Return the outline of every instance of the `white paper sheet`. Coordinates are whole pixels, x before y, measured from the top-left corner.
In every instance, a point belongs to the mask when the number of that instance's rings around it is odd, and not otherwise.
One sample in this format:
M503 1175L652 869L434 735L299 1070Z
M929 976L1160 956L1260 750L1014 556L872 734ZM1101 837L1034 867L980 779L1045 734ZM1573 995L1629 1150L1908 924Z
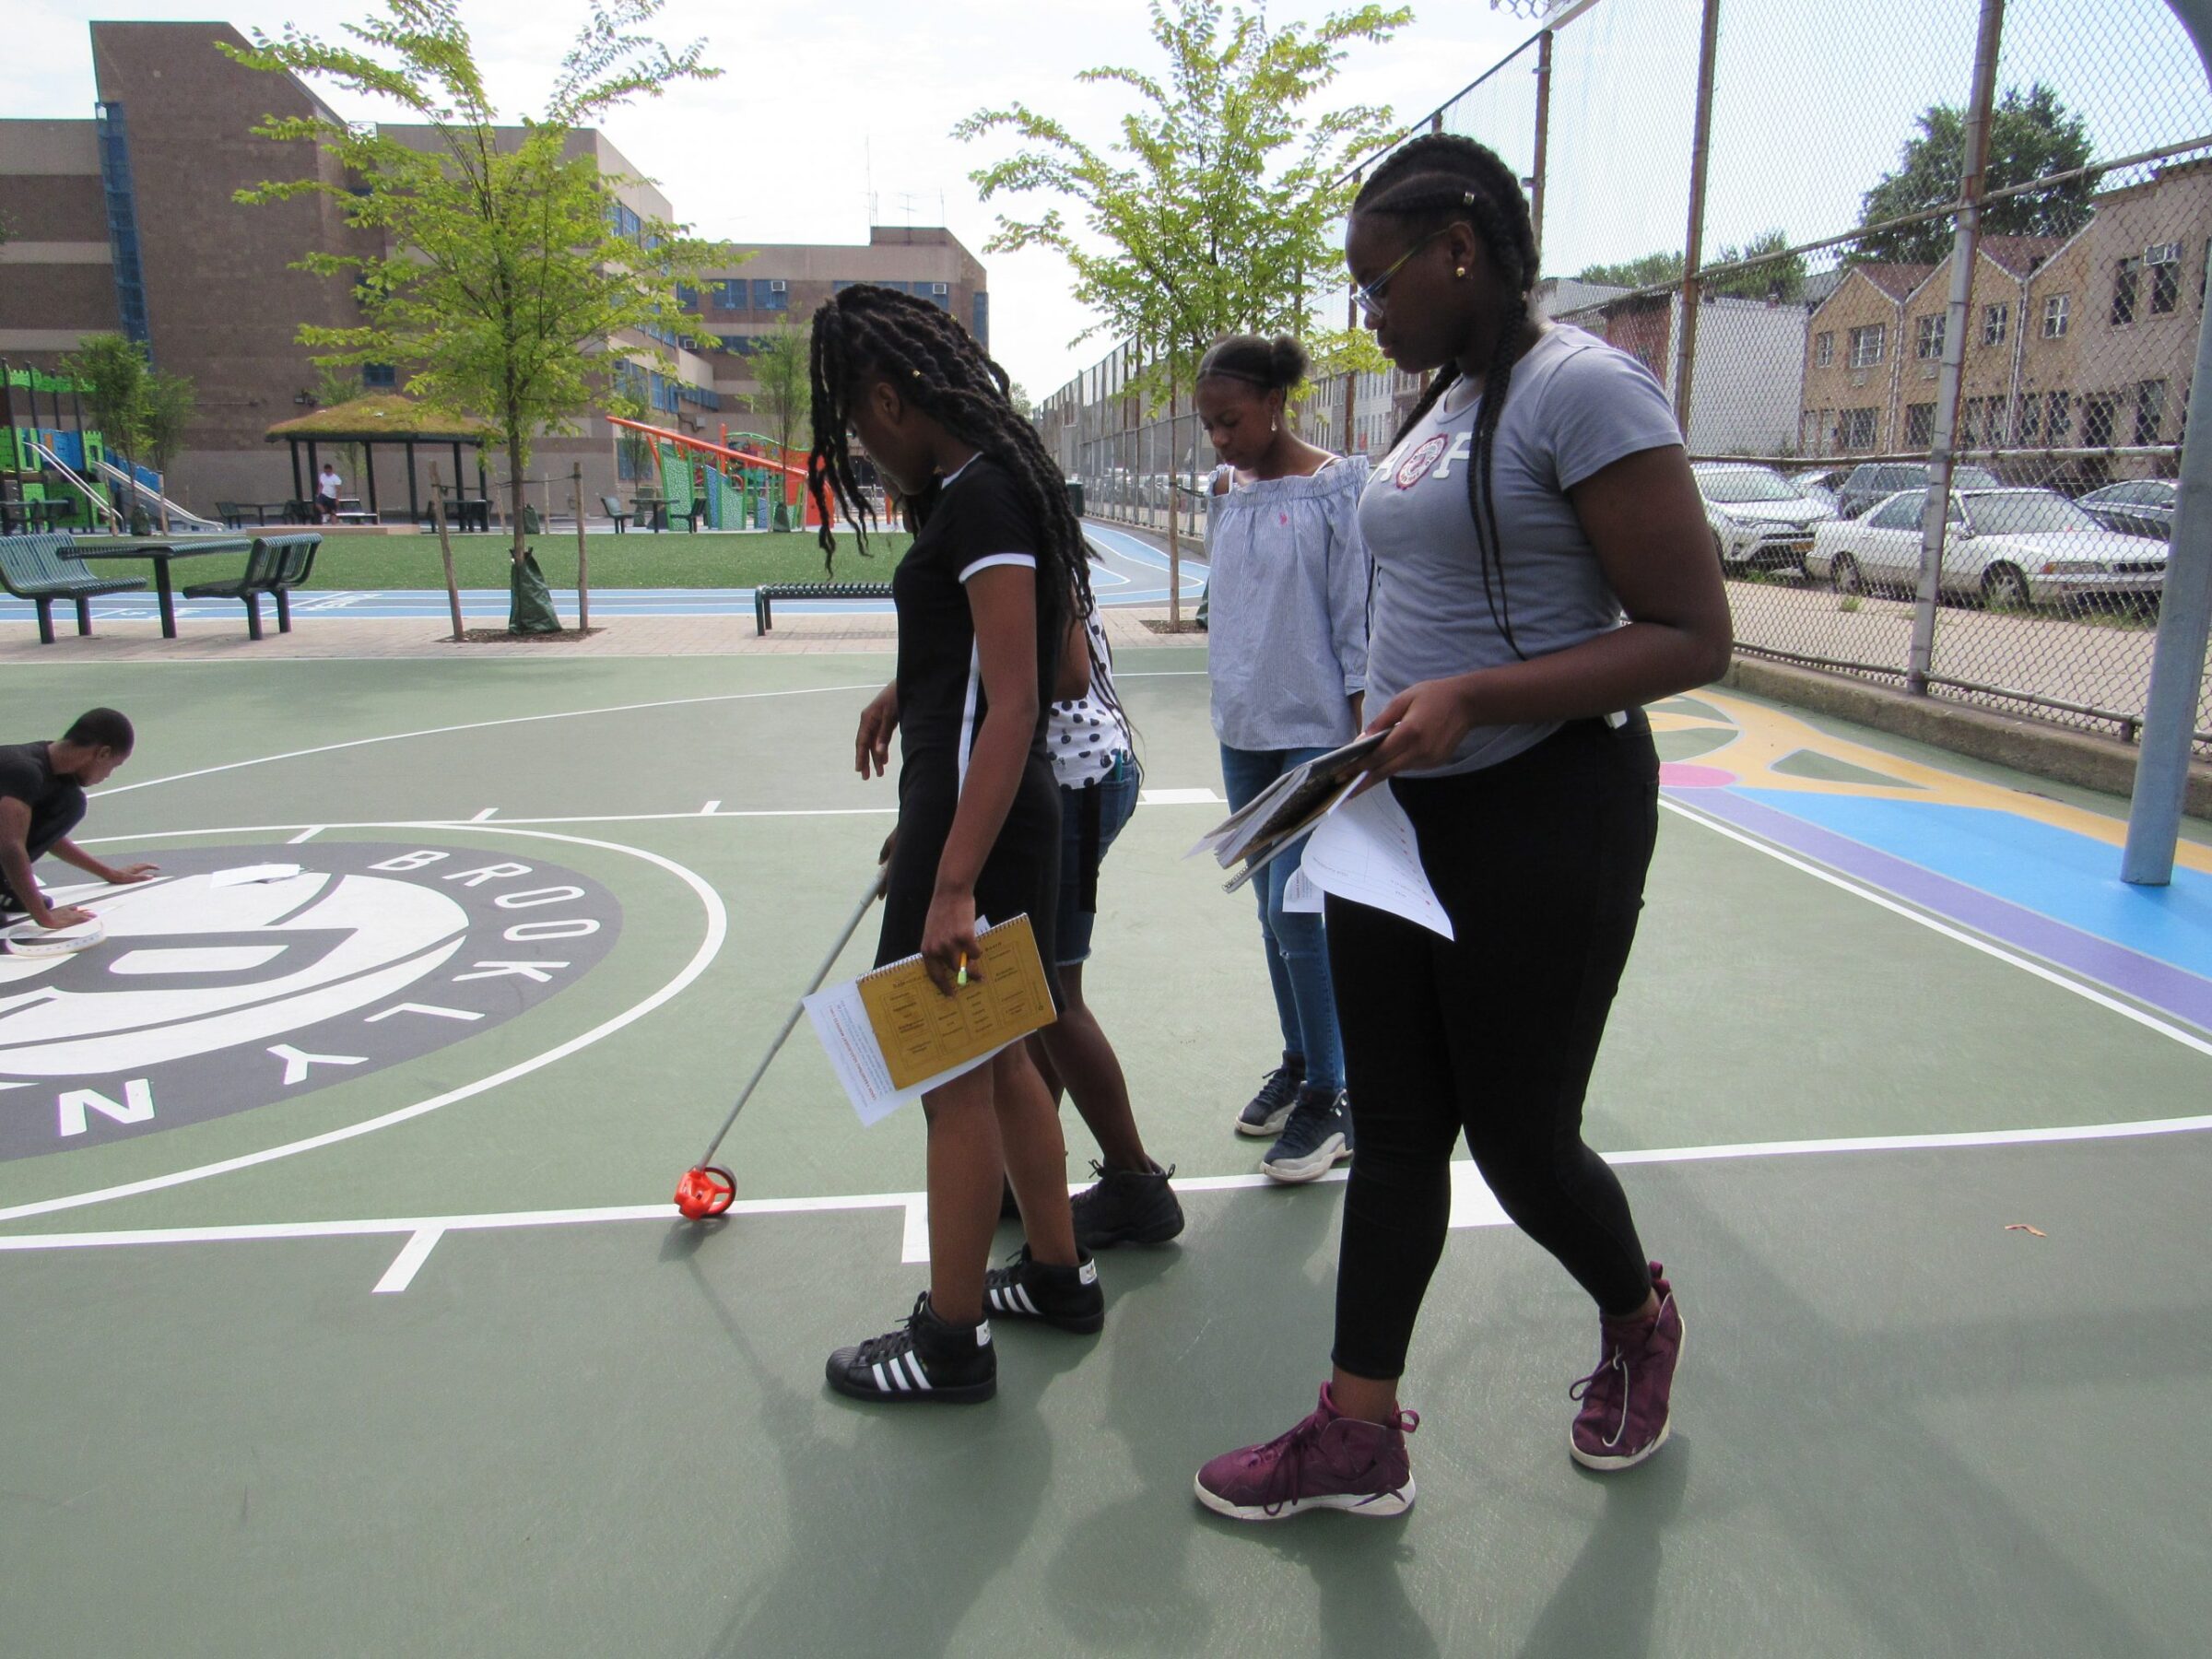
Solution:
M1293 872L1285 887L1282 907L1286 912L1319 913L1324 909L1324 891L1313 883L1302 866Z
M826 988L804 999L806 1010L836 1075L864 1125L872 1125L935 1088L982 1065L1000 1050L996 1050L925 1079L904 1090L896 1089L854 979Z
M1455 936L1452 920L1438 900L1421 865L1415 830L1387 784L1337 803L1306 841L1301 865L1303 875L1322 890L1341 899L1401 916L1449 939Z
M297 864L265 864L227 869L214 873L209 878L210 887L218 888L288 880L300 875L302 866Z

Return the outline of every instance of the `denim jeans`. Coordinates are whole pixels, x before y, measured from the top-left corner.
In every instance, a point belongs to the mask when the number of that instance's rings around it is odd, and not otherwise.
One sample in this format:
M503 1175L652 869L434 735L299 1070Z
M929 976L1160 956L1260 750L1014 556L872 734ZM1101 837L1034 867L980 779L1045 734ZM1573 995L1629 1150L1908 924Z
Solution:
M1343 1059L1323 914L1284 910L1284 892L1302 856L1302 850L1279 857L1256 875L1252 883L1257 900L1265 952L1287 1056L1303 1058L1310 1085L1336 1089L1344 1083ZM1329 750L1325 747L1254 751L1221 746L1224 788L1232 811L1239 809L1286 771Z

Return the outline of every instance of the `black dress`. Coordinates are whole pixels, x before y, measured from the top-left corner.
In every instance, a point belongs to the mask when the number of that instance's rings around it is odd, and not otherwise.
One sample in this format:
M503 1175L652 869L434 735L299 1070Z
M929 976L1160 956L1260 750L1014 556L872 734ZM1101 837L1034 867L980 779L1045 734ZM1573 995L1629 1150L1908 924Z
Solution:
M943 482L929 515L894 574L892 585L898 619L898 691L901 737L898 831L877 959L878 966L918 954L941 860L987 702L965 581L982 570L1014 562L1035 568L1041 535L1033 515L1006 470L981 454ZM1038 721L1017 795L975 884L976 914L993 924L1029 914L1057 1004L1059 992L1053 971L1060 845L1059 793L1046 755L1045 733L1059 641L1045 638L1040 622Z

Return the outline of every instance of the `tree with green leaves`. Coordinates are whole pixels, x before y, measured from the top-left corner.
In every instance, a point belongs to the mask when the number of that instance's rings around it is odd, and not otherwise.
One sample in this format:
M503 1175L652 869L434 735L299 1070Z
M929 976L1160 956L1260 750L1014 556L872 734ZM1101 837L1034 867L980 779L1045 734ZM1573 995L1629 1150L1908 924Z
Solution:
M147 460L157 475L166 478L170 465L196 410L196 389L191 378L154 369L147 376L141 400L140 440ZM162 517L167 530L167 505L162 506Z
M2088 167L2093 148L2083 117L2065 109L2053 89L2038 81L2024 94L2015 88L2005 91L1992 112L1983 182L1986 191L2006 188ZM1964 174L1966 116L1963 108L1938 104L1916 118L1917 135L1902 147L1898 166L1864 194L1860 224L1868 227L1916 212L1949 206L1958 200ZM2039 191L1990 203L1980 215L1982 235L2069 236L2088 221L2100 174L2092 171ZM1950 253L1955 233L1947 215L1862 236L1853 246L1851 260L1936 264Z
M756 337L747 366L758 389L747 396L748 407L766 418L780 449L779 461L791 462L794 439L811 419L811 329L782 324Z
M122 512L134 524L145 519L133 463L145 453L147 394L150 370L146 347L119 333L101 333L82 336L76 349L62 359L59 370L76 384L81 403L108 446L122 457L130 480Z
M1020 147L970 175L983 200L1030 194L1045 199L1033 216L1001 213L986 253L1041 247L1060 253L1074 273L1073 297L1097 318L1077 340L1099 335L1136 344L1144 366L1134 383L1140 397L1171 412L1207 345L1226 333L1287 333L1305 337L1317 358L1382 366L1365 335L1317 324L1311 303L1343 265L1336 231L1357 185L1346 176L1359 159L1396 136L1390 108L1355 103L1317 109L1356 44L1382 45L1412 18L1410 8L1367 4L1328 16L1317 25L1269 27L1264 10L1218 0L1148 0L1149 32L1159 60L1156 67L1102 66L1081 73L1079 83L1119 85L1135 96L1112 142L1094 142L1022 101L977 112L956 125L955 136L972 141L1010 133ZM1179 583L1171 578L1171 602L1179 611Z
M1776 227L1751 238L1741 246L1726 245L1706 262L1709 265L1726 265L1747 261L1760 262L1742 270L1725 271L1704 280L1701 291L1711 296L1792 301L1802 298L1807 273L1803 254L1783 253L1790 246L1785 230ZM1629 261L1588 265L1577 275L1578 281L1630 288L1678 287L1684 278L1685 254L1677 252L1654 252Z
M335 166L238 193L246 204L326 194L371 253L339 248L311 253L297 267L325 276L350 276L366 321L355 327L302 326L298 336L326 365L393 364L404 371L408 394L486 418L499 429L508 466L512 558L520 580L525 556L524 486L533 442L542 433L570 431L594 407L636 414L641 365L671 366L664 345L682 326L678 283L695 284L718 250L688 239L681 227L634 212L619 196L628 180L602 173L584 128L633 99L660 96L670 83L719 75L702 64L703 41L675 51L643 32L664 0L594 0L540 116L505 126L455 0L382 0L378 13L344 29L351 43L329 42L292 27L277 39L256 30L250 49L223 48L248 67L328 81L360 98L398 107L415 126L371 125L313 116L270 118L253 130L260 137L316 145ZM632 368L607 373L610 356Z

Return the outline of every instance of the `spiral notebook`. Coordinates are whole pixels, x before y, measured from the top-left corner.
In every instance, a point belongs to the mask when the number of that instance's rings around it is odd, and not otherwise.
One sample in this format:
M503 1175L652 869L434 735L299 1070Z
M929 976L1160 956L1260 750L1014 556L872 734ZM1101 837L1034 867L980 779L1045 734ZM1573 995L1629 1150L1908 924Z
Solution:
M930 979L918 955L810 995L806 1009L841 1083L864 1124L872 1124L918 1096L974 1068L1014 1041L1057 1018L1030 919L1024 913L977 934L982 951L968 983L947 997Z

